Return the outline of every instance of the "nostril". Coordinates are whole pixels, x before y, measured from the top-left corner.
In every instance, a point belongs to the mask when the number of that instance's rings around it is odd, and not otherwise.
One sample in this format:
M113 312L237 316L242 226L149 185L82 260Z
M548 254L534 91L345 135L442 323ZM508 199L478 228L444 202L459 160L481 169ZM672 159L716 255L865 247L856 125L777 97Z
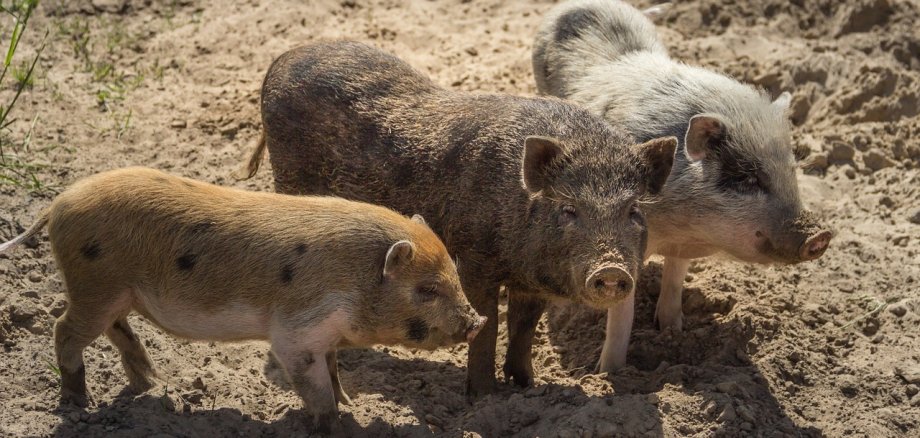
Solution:
M827 242L823 240L818 240L820 241L813 242L809 249L809 250L811 254L815 254L825 249L827 245Z
M606 286L606 282L602 279L596 279L594 283L594 287L598 289L602 289Z
M617 284L618 287L620 291L627 291L628 289L629 283L625 280L619 280Z

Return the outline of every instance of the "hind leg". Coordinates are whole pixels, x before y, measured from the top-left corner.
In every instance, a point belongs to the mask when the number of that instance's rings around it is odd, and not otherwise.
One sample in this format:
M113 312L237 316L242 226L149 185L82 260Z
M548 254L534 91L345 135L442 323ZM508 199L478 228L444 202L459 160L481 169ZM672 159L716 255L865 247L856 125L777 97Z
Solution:
M153 365L145 349L129 325L126 317L119 317L104 333L119 350L123 366L129 381L129 386L132 391L138 394L142 393L154 386L153 379L156 375Z
M92 400L85 383L85 367L83 359L83 351L121 316L126 315L131 309L131 299L129 294L116 295L109 293L98 293L99 288L85 288L79 285L89 283L84 279L71 279L68 289L68 308L56 323L54 336L56 356L61 375L62 397L84 407ZM104 288L110 291L114 288Z
M81 407L86 407L92 400L86 386L85 375L85 365L83 359L83 350L105 330L106 322L89 320L81 316L72 309L68 309L58 320L55 326L55 349L57 361L61 376L61 393L62 399L71 401Z

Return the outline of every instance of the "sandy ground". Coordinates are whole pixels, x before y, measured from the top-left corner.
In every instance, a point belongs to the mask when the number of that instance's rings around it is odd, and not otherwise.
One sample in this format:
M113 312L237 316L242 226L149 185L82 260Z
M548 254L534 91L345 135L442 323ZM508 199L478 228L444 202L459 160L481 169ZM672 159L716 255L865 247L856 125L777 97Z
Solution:
M555 308L540 324L535 356L538 385L525 391L503 384L499 393L469 404L463 394L466 346L429 353L386 347L340 354L344 386L355 402L342 410L348 435L386 436L449 435L580 437L609 436L919 436L920 432L920 126L920 3L901 0L816 0L748 2L705 0L681 3L659 20L659 29L674 57L724 71L774 92L793 91L794 140L811 166L800 178L808 205L831 223L838 233L828 254L816 262L792 267L759 267L714 258L695 262L687 279L684 333L657 332L651 320L659 288L660 260L651 259L639 287L637 319L627 367L613 375L590 375L603 338L602 315L579 308ZM270 172L264 169L253 181L235 182L232 177L259 136L258 87L272 58L294 46L321 38L349 38L368 42L397 54L444 86L483 92L535 93L529 52L537 24L552 2L351 0L335 1L204 1L44 0L23 43L23 55L34 52L46 28L50 34L34 86L24 92L7 138L19 145L4 151L32 164L37 182L0 185L0 237L4 241L25 228L56 192L82 176L127 165L145 165L219 184L270 191ZM88 382L98 404L85 411L57 403L58 379L48 362L53 360L51 326L64 307L63 286L45 236L0 261L0 434L14 436L285 436L306 431L299 418L299 401L267 358L267 344L194 344L167 336L138 317L132 320L163 377L160 386L140 396L129 394L116 350L101 338L86 351ZM6 102L15 90L10 85L0 91L0 101ZM3 16L4 42L10 22ZM499 349L507 343L503 327Z

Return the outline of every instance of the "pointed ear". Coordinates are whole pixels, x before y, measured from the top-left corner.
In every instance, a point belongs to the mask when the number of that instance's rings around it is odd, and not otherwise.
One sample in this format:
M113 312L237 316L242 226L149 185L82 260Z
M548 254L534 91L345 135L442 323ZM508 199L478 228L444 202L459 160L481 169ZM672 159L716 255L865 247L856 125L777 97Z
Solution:
M789 108L791 101L792 95L787 91L780 94L780 95L771 103L784 111Z
M393 244L386 253L383 269L383 274L384 278L391 278L412 259L415 251L414 245L410 242L406 240L402 240Z
M726 128L720 116L713 114L699 114L691 118L685 139L685 154L690 161L695 162L703 159L715 152L721 145L724 141L726 133Z
M536 193L550 187L552 179L548 174L548 170L553 161L560 158L564 155L564 149L557 139L539 136L530 136L525 139L525 145L522 168L524 186L530 193Z
M412 221L417 223L423 225L427 226L427 223L423 217L419 214L414 214L411 218Z
M647 179L646 185L648 194L658 194L664 186L670 174L674 161L674 157L678 142L677 138L672 136L653 139L641 144L634 146Z

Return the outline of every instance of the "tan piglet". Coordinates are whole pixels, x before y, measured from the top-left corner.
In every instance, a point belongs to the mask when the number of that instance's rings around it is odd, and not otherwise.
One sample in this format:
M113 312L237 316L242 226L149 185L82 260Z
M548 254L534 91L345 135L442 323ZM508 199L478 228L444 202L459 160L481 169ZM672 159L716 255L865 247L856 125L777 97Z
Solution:
M224 188L143 168L125 168L82 179L59 196L27 232L0 246L0 253L13 248L47 224L54 256L66 282L68 307L55 326L55 348L62 379L62 395L85 405L89 401L82 355L84 349L103 332L118 349L132 390L149 390L155 370L143 346L128 324L127 316L133 309L166 331L183 338L214 341L267 340L310 414L322 429L335 423L338 402L349 403L337 377L336 348L394 343L427 349L472 339L484 323L464 297L456 268L442 242L418 215L410 219L385 208L331 197L299 197Z

